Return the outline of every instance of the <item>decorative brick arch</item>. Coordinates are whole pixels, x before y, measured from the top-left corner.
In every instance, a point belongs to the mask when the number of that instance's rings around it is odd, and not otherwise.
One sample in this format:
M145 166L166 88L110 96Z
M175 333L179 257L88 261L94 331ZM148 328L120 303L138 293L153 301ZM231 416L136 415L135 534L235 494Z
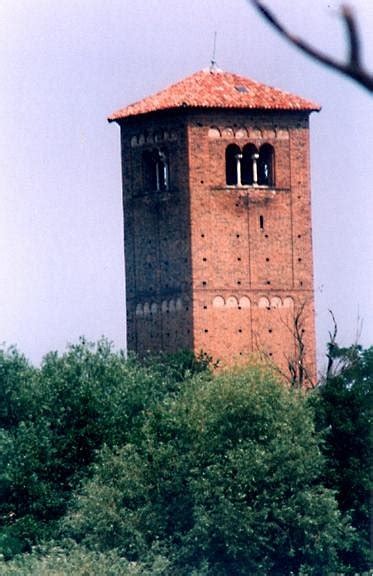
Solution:
M221 296L215 296L213 300L212 304L214 308L224 308L225 304L225 299Z
M234 296L232 295L228 297L226 301L226 307L229 308L238 308L238 299Z
M246 296L244 296L240 298L239 303L239 307L243 309L246 309L251 307L251 303L250 299Z

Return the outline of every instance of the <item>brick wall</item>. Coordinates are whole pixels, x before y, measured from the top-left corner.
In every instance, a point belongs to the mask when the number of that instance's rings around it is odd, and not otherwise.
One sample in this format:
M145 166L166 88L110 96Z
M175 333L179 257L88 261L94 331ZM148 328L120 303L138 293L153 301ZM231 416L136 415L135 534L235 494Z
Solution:
M163 113L125 120L122 125L122 146L127 297L128 347L141 353L147 350L174 350L184 347L205 351L226 364L245 361L259 352L286 372L288 361L296 356L292 319L300 307L304 308L302 329L306 348L306 361L310 377L315 378L315 354L309 165L308 114L302 113L212 111ZM274 148L274 185L270 187L226 186L225 150L232 142L240 147L252 142L258 149L266 142ZM169 190L156 192L144 188L143 153L156 148L165 152L169 160Z

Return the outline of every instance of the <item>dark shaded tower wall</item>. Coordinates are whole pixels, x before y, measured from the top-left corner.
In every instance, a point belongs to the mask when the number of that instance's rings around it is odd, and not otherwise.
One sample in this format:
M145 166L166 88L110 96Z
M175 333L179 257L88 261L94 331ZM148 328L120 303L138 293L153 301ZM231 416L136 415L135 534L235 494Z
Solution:
M186 124L182 116L158 114L126 119L120 122L122 159L123 189L127 324L127 349L143 354L148 351L175 351L181 349L193 349L193 331L191 297L190 214L188 180L188 152Z
M189 177L190 197L194 350L203 350L227 364L246 361L256 352L278 365L282 371L288 373L288 363L296 361L299 350L296 341L294 320L300 314L299 332L305 345L305 364L308 376L314 381L316 374L315 348L311 212L310 195L309 144L308 112L277 112L214 111L190 114L188 124ZM240 175L246 183L227 184L227 147L236 146L234 151L243 154L270 149L272 156L271 174L263 184L246 184L251 175Z

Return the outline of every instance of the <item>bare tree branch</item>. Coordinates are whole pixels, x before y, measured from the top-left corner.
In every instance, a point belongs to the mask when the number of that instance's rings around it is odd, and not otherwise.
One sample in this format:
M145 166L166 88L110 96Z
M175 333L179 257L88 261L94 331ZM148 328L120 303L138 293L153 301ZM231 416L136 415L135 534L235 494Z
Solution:
M314 389L315 385L306 366L306 348L304 338L304 330L306 301L302 301L294 311L290 326L286 321L284 323L292 334L295 346L295 354L292 358L285 356L288 363L288 367L291 378L291 385L295 388L302 389L305 385Z
M360 67L360 41L356 22L354 16L350 7L344 4L341 9L342 14L345 24L347 31L349 43L349 63L355 67Z
M357 27L357 23L350 7L346 5L342 7L341 14L346 27L349 49L349 56L347 62L340 62L320 51L301 38L289 32L271 11L263 4L261 0L250 0L253 5L274 28L291 43L297 47L302 51L319 62L351 78L369 91L373 92L373 75L368 72L364 67L361 61L360 40Z
M336 320L332 310L329 310L332 319L333 325L333 332L329 331L329 337L328 350L326 354L328 361L326 372L326 377L327 379L332 376L335 362L335 358L333 352L336 346L337 346L336 341L338 329Z
M278 364L274 363L270 355L265 351L263 346L260 341L258 333L254 333L255 345L261 359L273 369L293 388L300 390L306 388L314 388L317 384L313 381L306 364L306 348L304 336L305 312L307 302L303 301L295 309L290 317L284 318L280 315L279 320L284 327L288 330L292 337L294 346L294 352L290 355L284 354L287 366L287 370L283 370Z

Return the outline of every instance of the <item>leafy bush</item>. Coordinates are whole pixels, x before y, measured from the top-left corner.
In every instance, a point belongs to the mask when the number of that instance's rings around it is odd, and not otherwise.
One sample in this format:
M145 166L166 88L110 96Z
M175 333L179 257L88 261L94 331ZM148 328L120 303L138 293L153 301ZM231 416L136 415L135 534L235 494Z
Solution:
M95 345L82 340L76 345L70 346L65 354L50 353L44 358L40 369L33 368L15 349L0 352L0 549L7 558L23 550L30 550L31 545L54 535L55 521L64 513L72 491L89 472L89 466L102 445L113 447L136 439L138 433L148 416L148 412L167 395L176 393L187 370L191 373L206 368L203 364L187 355L157 361L140 364L135 358L126 359L122 353L114 353L109 343L103 339Z
M94 575L101 576L162 576L168 564L167 560L158 555L153 556L152 561L146 563L132 562L120 557L115 550L105 553L90 551L73 543L65 542L63 547L58 545L36 548L32 553L19 556L9 562L0 561L0 572L2 576L90 576Z
M325 434L322 447L326 460L324 479L325 485L335 489L340 510L350 516L352 525L355 529L354 545L341 553L345 567L352 574L369 570L370 566L371 552L369 529L371 515L370 496L372 489L372 464L373 442L372 412L373 402L373 346L365 350L355 345L348 348L341 348L335 343L331 343L328 348L331 364L328 376L310 400L315 405L317 428ZM336 370L331 368L337 364Z
M246 575L251 574L325 574L338 568L338 550L349 543L350 533L342 520L332 493L319 484L323 463L314 434L312 413L301 395L287 390L262 371L251 369L213 378L201 376L186 384L178 396L167 400L150 411L137 442L126 444L118 450L103 448L91 479L86 482L64 523L64 532L89 548L104 552L114 548L122 555L134 561L141 560L154 545L160 545L164 554L171 562L170 574Z

